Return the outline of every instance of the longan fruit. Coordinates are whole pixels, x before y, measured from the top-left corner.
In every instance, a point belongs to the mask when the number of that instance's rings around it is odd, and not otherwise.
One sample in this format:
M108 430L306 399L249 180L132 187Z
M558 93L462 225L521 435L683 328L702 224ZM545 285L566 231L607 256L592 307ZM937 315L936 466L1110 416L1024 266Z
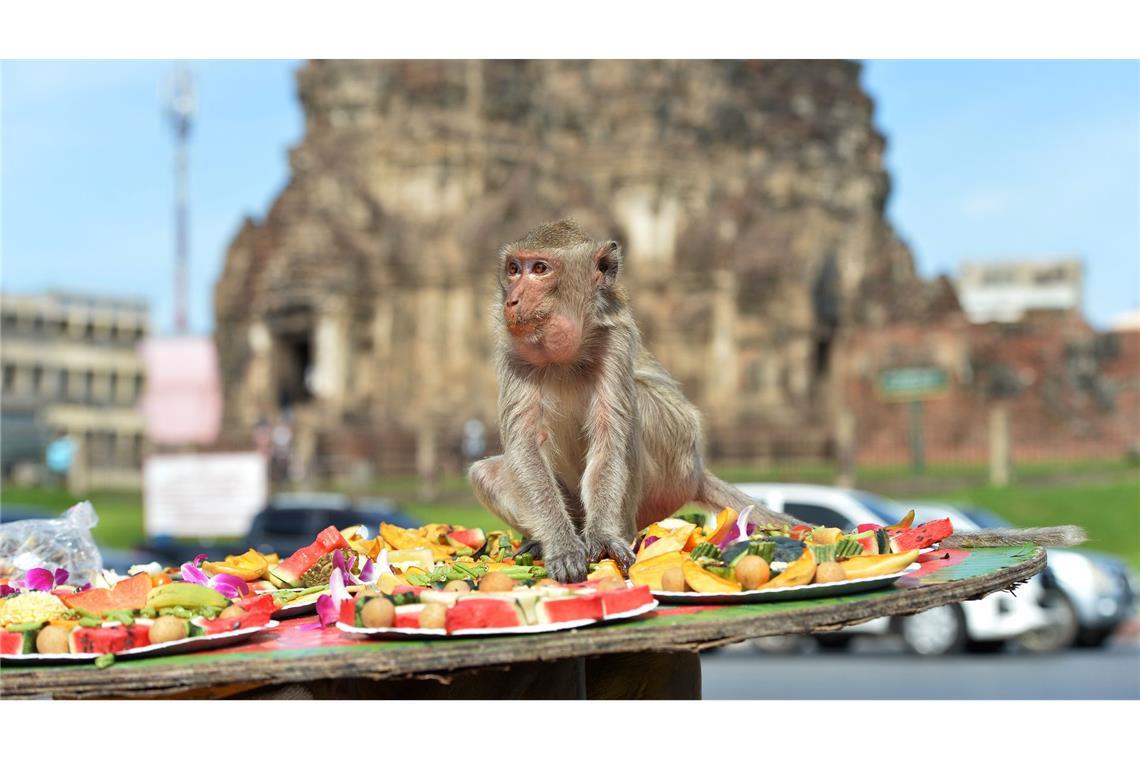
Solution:
M222 611L217 617L226 619L239 617L245 614L245 610L235 605L232 605L222 610Z
M542 578L534 583L534 587L553 586L559 586L560 584L552 578Z
M770 578L770 569L768 564L761 556L749 555L739 559L734 569L734 575L745 591L755 589L767 582Z
M419 615L419 624L421 628L438 629L445 628L445 623L447 608L444 604L431 602L425 604Z
M830 561L819 564L816 569L815 578L815 583L826 583L846 580L846 574L844 568L837 562L833 561Z
M457 579L447 582L442 590L445 592L458 593L468 593L471 591L471 587L466 581Z
M149 639L152 644L164 643L184 639L189 635L189 626L187 620L171 615L166 615L156 618L149 631Z
M389 599L378 597L369 600L361 609L361 619L364 627L374 628L391 627L395 619L395 607Z
M678 592L682 592L686 591L686 585L682 568L678 566L667 568L662 575L661 583L663 591Z
M70 651L68 630L62 626L47 625L38 632L35 644L38 654L64 654Z
M509 591L516 585L514 580L502 572L490 572L481 579L479 583L479 591L484 592L504 592Z

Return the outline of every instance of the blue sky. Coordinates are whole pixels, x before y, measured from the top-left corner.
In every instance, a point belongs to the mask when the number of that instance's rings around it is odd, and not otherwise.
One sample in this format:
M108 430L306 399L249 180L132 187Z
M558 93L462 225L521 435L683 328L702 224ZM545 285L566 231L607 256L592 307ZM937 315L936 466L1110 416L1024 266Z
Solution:
M863 82L876 100L876 124L888 139L887 162L894 183L888 213L926 275L953 271L960 260L1075 255L1086 263L1086 314L1098 326L1140 303L1140 65L1135 62L1012 62L888 61L867 63ZM0 68L0 280L4 290L29 291L52 287L149 298L157 330L168 331L173 321L172 138L159 106L162 84L173 65L162 62L4 62ZM193 62L200 104L191 152L191 327L200 333L212 329L212 291L228 243L245 215L261 216L288 178L288 148L302 139L303 122L293 83L296 61Z

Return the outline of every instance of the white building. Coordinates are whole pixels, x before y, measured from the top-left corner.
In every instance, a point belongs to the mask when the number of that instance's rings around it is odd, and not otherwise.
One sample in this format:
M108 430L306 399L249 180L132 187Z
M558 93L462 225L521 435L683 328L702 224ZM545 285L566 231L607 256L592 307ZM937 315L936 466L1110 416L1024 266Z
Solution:
M1021 321L1029 312L1057 312L1080 313L1083 299L1083 273L1081 261L1074 259L1043 259L999 262L965 262L959 268L957 287L959 300L969 320L976 323Z

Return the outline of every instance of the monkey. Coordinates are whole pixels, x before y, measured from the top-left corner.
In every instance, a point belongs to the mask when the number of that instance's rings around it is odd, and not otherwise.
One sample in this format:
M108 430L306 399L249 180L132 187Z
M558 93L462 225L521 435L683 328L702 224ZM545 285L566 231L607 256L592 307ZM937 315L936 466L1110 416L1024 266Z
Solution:
M630 545L637 531L693 501L711 508L754 506L754 521L788 525L789 518L765 508L712 474L703 463L701 418L695 406L686 399L679 384L643 346L622 279L623 253L619 242L591 238L571 219L540 225L498 251L498 292L492 308L502 454L474 462L467 475L480 504L531 540L525 547L543 558L548 575L559 582L584 581L588 562L612 557L625 571L635 558Z

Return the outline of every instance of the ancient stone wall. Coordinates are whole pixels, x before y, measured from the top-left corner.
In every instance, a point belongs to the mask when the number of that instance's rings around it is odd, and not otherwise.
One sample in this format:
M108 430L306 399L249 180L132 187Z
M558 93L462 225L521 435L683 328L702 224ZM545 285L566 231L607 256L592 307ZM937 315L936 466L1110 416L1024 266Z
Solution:
M262 220L246 222L231 245L215 295L217 335L226 386L226 430L239 439L262 416L274 416L284 403L300 413L332 470L361 458L390 468L437 462L452 449L462 422L473 417L495 426L496 390L489 354L488 317L497 247L540 222L572 216L596 236L613 236L626 247L628 282L645 340L705 414L710 452L721 459L820 454L830 438L832 350L841 327L921 319L937 300L916 275L912 257L882 216L890 183L882 165L884 142L872 125L872 103L859 84L859 65L850 62L616 61L319 61L301 68L297 84L306 119L305 140L291 152L292 179Z

